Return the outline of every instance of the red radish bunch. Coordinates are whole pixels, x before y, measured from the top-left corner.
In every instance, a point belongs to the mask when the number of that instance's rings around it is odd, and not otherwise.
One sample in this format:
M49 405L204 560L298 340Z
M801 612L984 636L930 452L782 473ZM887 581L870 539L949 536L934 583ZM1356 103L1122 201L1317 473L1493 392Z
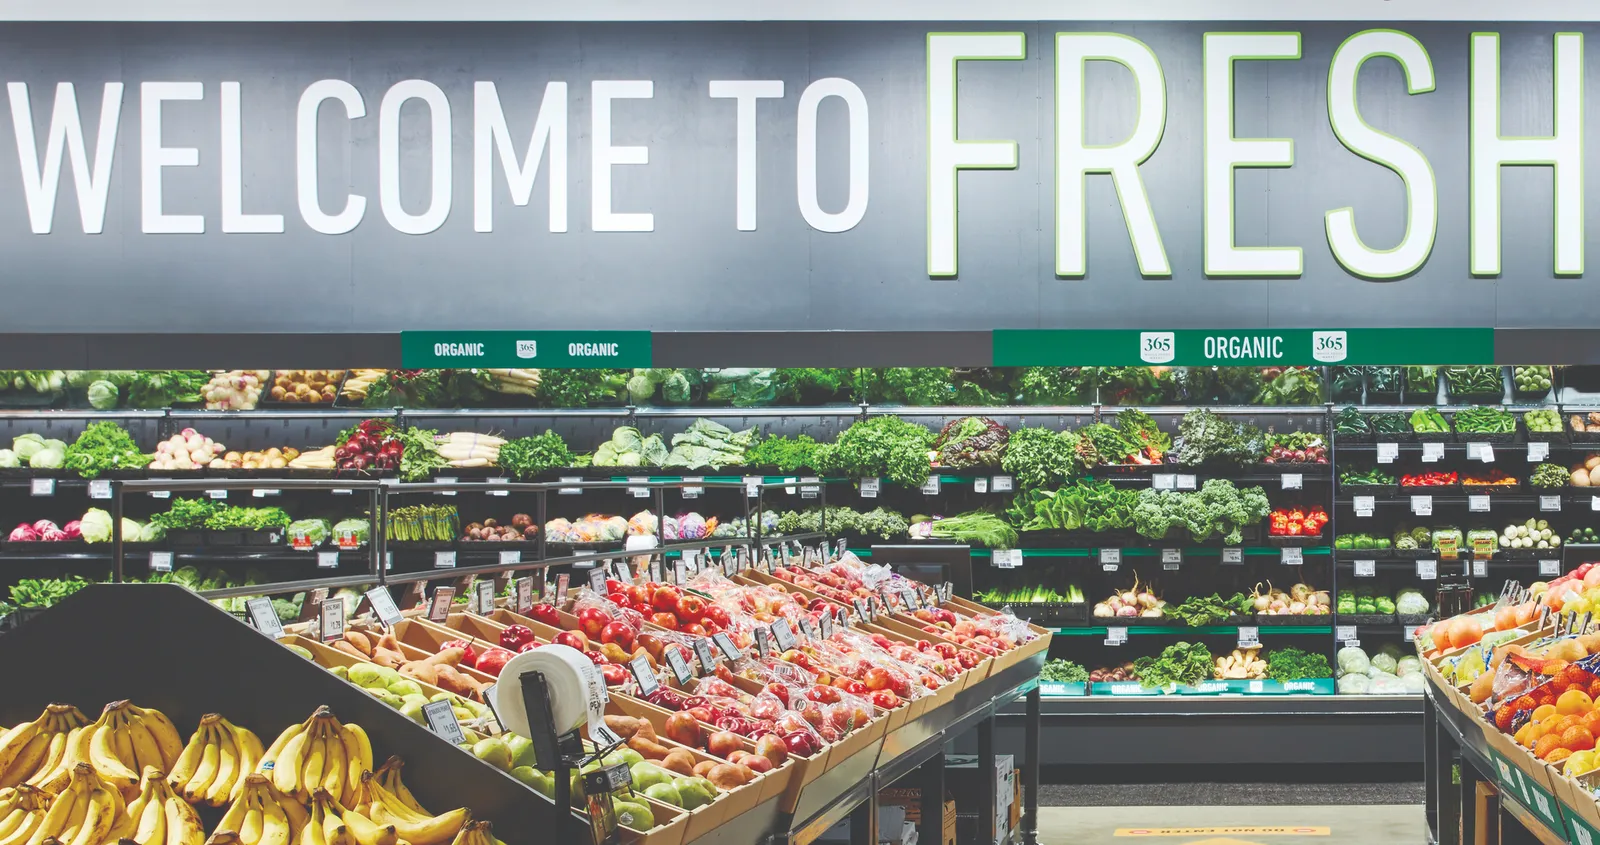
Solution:
M385 470L398 468L405 445L394 436L394 425L386 420L370 419L359 424L335 451L335 460L340 470Z

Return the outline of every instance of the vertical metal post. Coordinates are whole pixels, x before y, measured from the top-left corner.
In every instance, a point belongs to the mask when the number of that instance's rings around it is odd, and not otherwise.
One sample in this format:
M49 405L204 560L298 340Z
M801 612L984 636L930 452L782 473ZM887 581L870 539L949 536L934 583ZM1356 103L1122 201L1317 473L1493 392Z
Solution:
M537 535L538 539L537 550L538 558L541 562L547 558L547 551L545 526L548 520L548 490L540 489L537 494L536 501L536 511L539 529ZM546 575L548 572L548 567L546 567Z
M1040 761L1041 691L1036 682L1026 696L1024 759L1023 769L1024 791L1021 827L1021 835L1024 845L1036 845L1038 829L1038 794Z
M113 531L112 535L113 549L113 583L124 583L124 538L122 533L123 491L121 483L117 481L111 481L113 489L111 518Z
M991 703L988 714L975 726L978 745L978 777L982 786L978 811L978 845L990 845L994 842L996 833L994 825L997 803L997 786L995 777L994 724L994 710Z
M386 574L379 539L384 527L380 521L381 503L384 488L378 487L369 491L369 571L377 583L382 584L386 583Z
M658 525L656 535L657 533L658 548L666 545L665 531L666 517L664 499L665 488L661 485L654 488L654 495L653 499L657 516Z
M874 790L870 797L857 806L850 814L850 842L854 845L878 845L876 792Z
M1425 798L1424 802L1425 820L1432 841L1436 843L1444 842L1441 838L1439 804L1442 790L1439 781L1440 775L1437 765L1437 751L1439 732L1438 718L1431 695L1424 697L1424 776Z
M387 517L390 489L387 485L381 485L375 493L374 499L377 507L371 518L370 535L374 550L374 557L380 584L387 584L389 552L387 548L388 517Z
M943 845L945 777L943 748L931 757L921 767L920 787L921 791L921 824L918 837L918 841L927 845Z
M1329 386L1329 402L1325 408L1324 435L1329 445L1328 481L1325 492L1330 520L1326 534L1330 547L1328 556L1329 576L1329 595L1335 597L1339 596L1339 561L1332 540L1339 535L1339 509L1335 493L1335 483L1338 476L1338 462L1339 456L1333 432L1333 413L1331 369L1324 368L1324 384ZM1337 627L1332 630L1334 640L1330 654L1336 654L1340 646ZM1366 399L1364 392L1360 399ZM1365 383L1363 375L1363 391Z

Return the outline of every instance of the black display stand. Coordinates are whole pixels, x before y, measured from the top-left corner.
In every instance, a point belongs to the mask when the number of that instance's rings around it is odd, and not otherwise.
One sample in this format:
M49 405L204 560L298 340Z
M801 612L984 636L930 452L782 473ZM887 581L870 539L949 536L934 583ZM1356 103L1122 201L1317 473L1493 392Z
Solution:
M9 725L32 720L51 702L72 703L92 718L107 702L125 699L167 713L186 740L203 714L217 712L252 730L268 744L283 729L304 719L325 704L343 721L357 723L370 735L377 762L396 754L406 761L407 785L425 806L441 811L460 806L470 807L475 818L493 822L495 836L508 845L534 845L541 842L589 842L590 830L584 821L518 781L445 742L375 698L273 642L181 586L157 585L92 585L0 639L0 661L11 679L0 699L0 722Z

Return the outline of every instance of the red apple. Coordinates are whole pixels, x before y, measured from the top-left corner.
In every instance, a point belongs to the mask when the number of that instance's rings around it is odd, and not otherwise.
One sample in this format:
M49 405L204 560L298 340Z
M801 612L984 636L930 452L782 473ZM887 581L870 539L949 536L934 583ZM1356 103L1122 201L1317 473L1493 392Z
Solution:
M774 764L767 757L756 754L748 754L741 758L740 764L748 768L753 772L760 774L769 772L774 768Z
M453 639L442 644L438 651L442 651L452 648L458 648L463 650L461 663L470 667L476 668L478 653L470 641L462 639Z
M869 690L878 691L890 688L895 682L890 672L882 667L872 667L861 680Z
M640 605L649 606L651 599L651 591L649 587L644 585L631 585L627 589L630 604L636 608Z
M934 648L941 658L948 660L957 659L959 651L956 646L950 643L939 643L934 645Z
M554 636L551 640L555 643L569 646L583 652L589 651L589 640L582 631L562 631Z
M555 607L548 603L542 603L532 606L528 616L538 622L557 628L561 627L558 613Z
M887 690L879 690L872 693L871 698L873 704L880 709L885 710L892 710L899 706L901 702L898 696L893 691Z
M677 599L675 611L681 620L692 622L703 617L705 612L705 602L700 597L693 595L683 595Z
M727 628L731 623L730 617L727 610L720 606L716 605L711 605L706 608L704 618L709 620L722 628Z
M629 672L621 666L614 664L608 663L600 666L600 670L607 686L616 686L621 685L627 682L629 678Z
M605 625L600 632L600 642L605 643L615 643L626 651L632 652L636 635L634 629L624 622L614 621Z
M514 656L513 652L503 648L489 648L479 656L475 668L493 677L498 677L505 664Z
M788 750L781 737L772 733L767 733L756 739L755 744L755 753L767 759L774 766L781 766L787 760Z
M674 613L666 612L656 612L650 617L650 621L659 627L669 630L678 630L678 618Z
M675 612L680 595L677 589L669 586L659 586L652 592L651 603L656 610L666 612Z
M684 633L692 636L703 637L708 635L706 629L700 623L692 623L680 626L679 630Z
M678 712L670 715L664 725L664 733L667 739L692 748L702 748L704 744L704 738L703 729L693 716L686 712Z
M617 579L606 579L604 583L606 592L610 594L621 593L625 591L628 585Z
M598 608L594 607L586 607L578 612L577 617L583 633L590 639L598 639L604 627L612 621L610 616Z

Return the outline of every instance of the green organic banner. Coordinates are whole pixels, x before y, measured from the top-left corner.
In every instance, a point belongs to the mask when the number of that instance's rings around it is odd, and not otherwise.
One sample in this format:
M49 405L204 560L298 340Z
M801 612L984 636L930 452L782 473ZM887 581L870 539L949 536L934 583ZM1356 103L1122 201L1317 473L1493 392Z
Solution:
M532 367L555 368L627 368L652 366L651 334L645 331L416 331L401 333L402 367L409 369L494 367L499 368Z
M1370 328L1366 329L1336 329L1038 330L997 330L993 332L994 366L1128 366L1151 365L1196 366L1276 366L1334 364L1369 365L1494 364L1494 334L1491 328Z

